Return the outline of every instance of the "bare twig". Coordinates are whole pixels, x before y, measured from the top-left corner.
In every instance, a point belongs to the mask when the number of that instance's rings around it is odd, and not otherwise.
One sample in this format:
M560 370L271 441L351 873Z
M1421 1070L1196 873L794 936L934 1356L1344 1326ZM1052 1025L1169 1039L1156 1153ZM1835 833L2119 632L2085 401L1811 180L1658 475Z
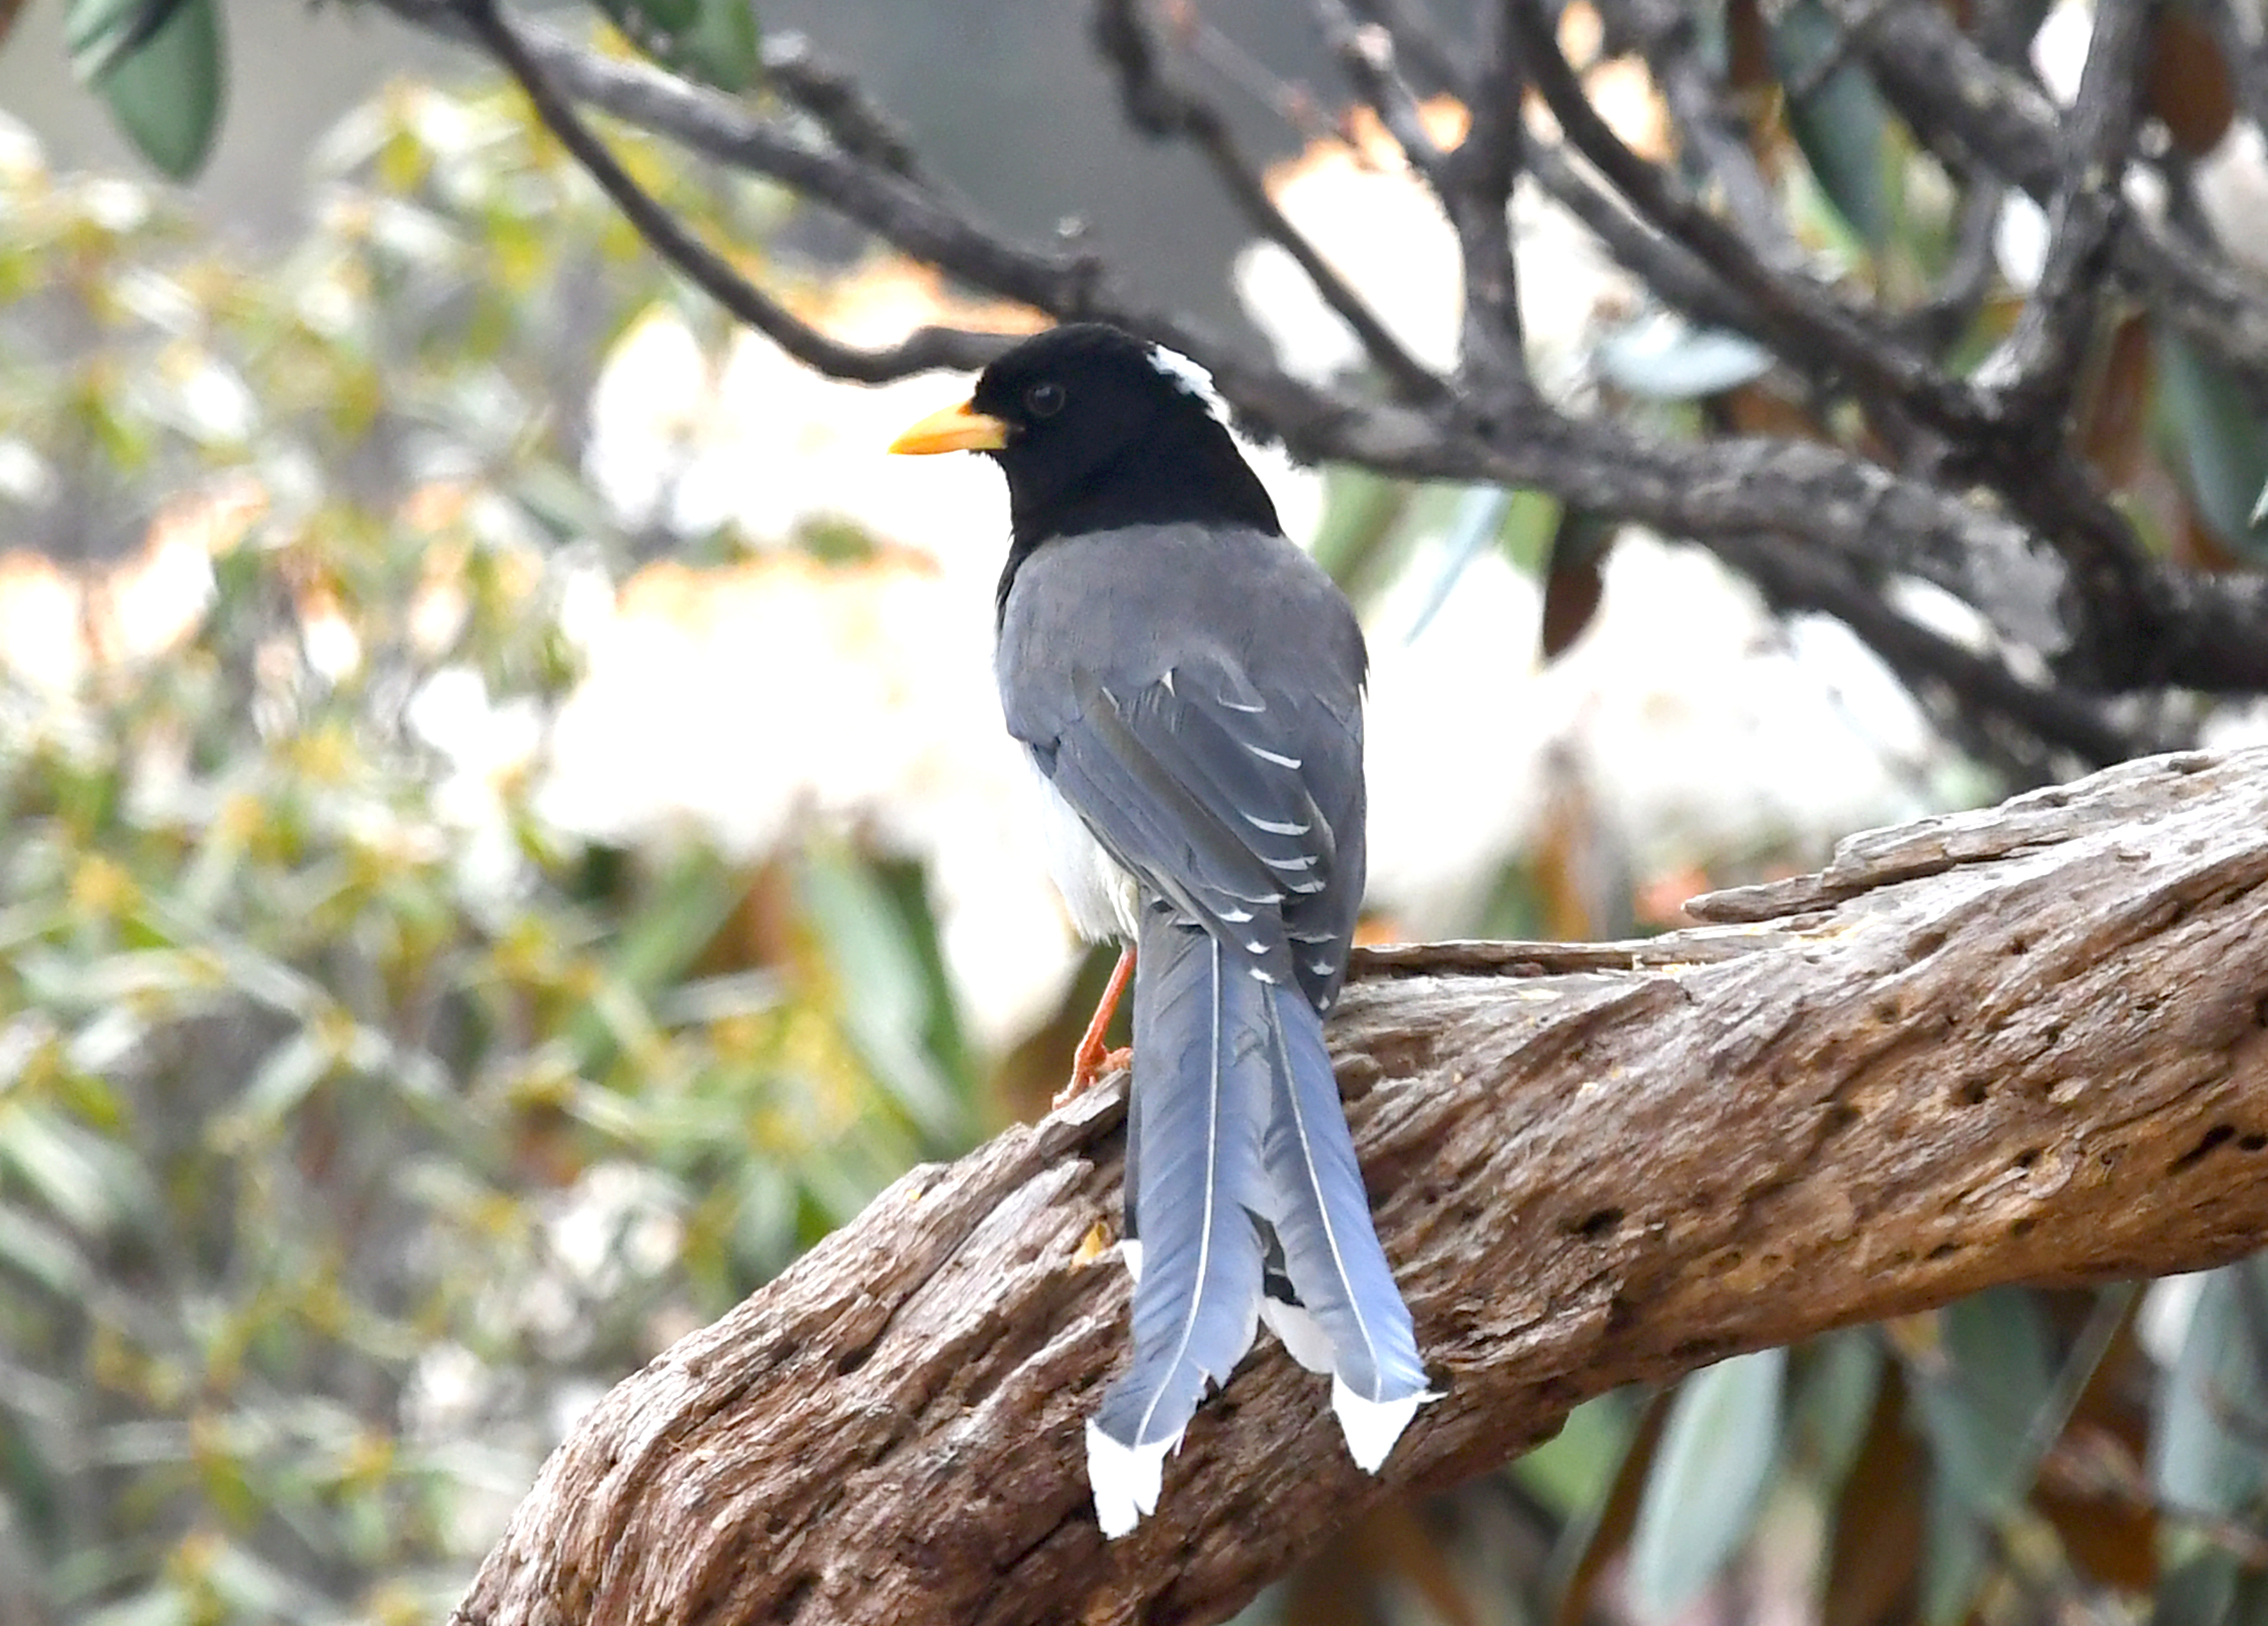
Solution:
M1928 297L1902 316L1901 324L1918 343L1934 353L1960 339L1974 321L1996 275L1995 232L2007 195L2006 187L1989 175L1971 174L1962 195L1953 232L1954 249L1944 271Z
M1845 622L1917 691L1941 684L1963 703L1940 719L1969 732L1964 743L1982 759L1996 761L2019 784L2042 784L2068 776L2069 763L2042 756L2034 742L2043 743L2086 767L2100 767L2188 742L2150 739L2114 724L2098 703L2051 687L2027 684L1999 660L1962 647L1899 613L1879 590L1845 565L1812 551L1761 539L1730 539L1720 550L1783 607L1822 611Z
M1598 237L1612 256L1665 304L1697 322L1766 338L1770 329L1750 302L1727 285L1708 265L1636 215L1595 178L1595 173L1558 143L1530 135L1525 151L1526 167L1540 187ZM1785 358L1800 366L1803 358Z
M2065 180L2065 148L2058 111L2034 85L1995 63L1959 31L1944 10L1925 0L1825 0L1829 9L1852 36L1887 98L1924 143L1956 164L1999 174L2046 206ZM2218 246L2138 211L2124 211L2114 224L2111 262L2179 331L2206 348L2241 379L2258 410L2268 410L2268 298L2257 279L2239 269Z
M1344 0L1315 0L1314 10L1323 37L1351 85L1377 114L1381 124L1402 149L1413 167L1438 188L1442 151L1425 124L1418 97L1402 72L1395 33L1376 21L1359 22Z
M1384 28L1393 41L1395 56L1415 67L1431 91L1461 91L1465 75L1455 61L1462 49L1452 48L1422 6L1409 0L1353 0L1353 9L1364 20Z
M2082 361L2089 350L2113 231L2124 208L2123 188L2127 156L2134 131L2138 79L2149 6L2141 0L2097 0L2094 33L2076 100L2068 118L2069 151L2052 210L2052 234L2037 284L1991 371L1988 400L2005 427L2036 435L2043 444L2059 443Z
M1495 0L1481 8L1477 67L1471 78L1469 129L1466 139L1446 156L1436 174L1439 194L1458 236L1464 272L1464 308L1461 335L1461 379L1483 416L1485 433L1516 433L1535 399L1527 367L1518 303L1518 274L1510 236L1509 208L1524 136L1522 99L1527 80L1518 34L1508 14L1510 0Z
M1008 337L932 327L921 328L895 346L870 351L831 339L797 318L746 279L693 234L633 180L538 67L516 31L491 0L460 0L459 10L473 33L520 85L546 125L608 194L656 252L740 320L762 332L796 357L834 376L873 383L932 368L966 369L981 366L1011 341Z
M1735 112L1724 85L1701 55L1696 9L1672 0L1605 0L1601 11L1609 26L1630 36L1647 60L1684 143L1720 190L1727 213L1760 260L1789 274L1801 275L1802 253L1787 224L1773 188L1757 163L1749 132Z
M1886 394L1949 433L1966 434L1980 427L1981 414L1969 390L1884 331L1873 327L1799 269L1767 264L1739 233L1712 214L1666 173L1628 148L1593 108L1558 48L1541 0L1506 0L1534 82L1569 140L1630 202L1638 214L1675 239L1756 306L1772 347L1786 356L1814 352L1865 387Z
M816 121L845 153L885 172L922 185L930 180L909 136L869 98L854 77L823 58L800 33L768 33L762 43L762 60L766 82Z
M1097 48L1116 75L1125 114L1137 128L1153 136L1189 140L1205 156L1220 187L1258 232L1289 254L1328 305L1353 330L1365 350L1400 397L1417 403L1439 403L1447 395L1444 382L1410 355L1373 310L1274 203L1257 169L1241 151L1219 109L1169 75L1141 0L1099 0L1093 21Z

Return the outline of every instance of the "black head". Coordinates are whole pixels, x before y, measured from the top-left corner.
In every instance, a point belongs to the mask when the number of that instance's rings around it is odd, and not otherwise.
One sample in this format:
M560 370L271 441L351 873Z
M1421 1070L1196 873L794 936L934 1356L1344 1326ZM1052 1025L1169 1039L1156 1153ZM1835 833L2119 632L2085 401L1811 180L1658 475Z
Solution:
M1273 504L1219 417L1202 373L1184 359L1123 331L1099 324L1071 324L1051 329L1017 344L984 370L968 402L923 421L893 444L895 451L983 450L1000 462L1010 489L1012 551L1002 591L1023 557L1047 541L1134 525L1192 521L1278 531Z

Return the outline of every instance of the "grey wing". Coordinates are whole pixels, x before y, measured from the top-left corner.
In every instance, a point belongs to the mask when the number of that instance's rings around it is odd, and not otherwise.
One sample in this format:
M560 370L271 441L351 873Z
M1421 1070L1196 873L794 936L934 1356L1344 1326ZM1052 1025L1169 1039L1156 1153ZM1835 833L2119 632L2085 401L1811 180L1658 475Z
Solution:
M1114 857L1159 894L1231 947L1260 981L1297 983L1318 1008L1328 1008L1341 981L1363 886L1361 744L1359 702L1342 716L1314 696L1268 692L1235 670L1211 662L1171 668L1162 679L1118 693L1084 670L1071 674L1075 709L1050 741L1030 741L1042 769Z

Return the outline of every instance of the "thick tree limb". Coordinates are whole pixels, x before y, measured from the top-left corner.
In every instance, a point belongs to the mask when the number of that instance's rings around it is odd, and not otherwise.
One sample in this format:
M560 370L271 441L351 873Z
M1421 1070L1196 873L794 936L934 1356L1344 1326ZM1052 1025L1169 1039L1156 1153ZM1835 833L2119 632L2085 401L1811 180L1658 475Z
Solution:
M1372 1502L1458 1482L1536 1442L1589 1394L2005 1282L2088 1283L2213 1266L2260 1245L2268 1221L2268 749L2154 759L1986 811L1853 838L1822 874L1698 901L1711 925L1638 944L1419 945L1371 953L1334 1024L1333 1042L1386 1243L1449 1395L1427 1409L1375 1482L1344 1459L1319 1384L1268 1345L1198 1414L1156 1518L1114 1546L1093 1525L1080 1463L1081 1423L1124 1350L1125 1277L1080 1240L1117 1215L1121 1105L1112 1089L945 1166L916 1170L777 1281L615 1387L554 1456L454 1618L483 1626L562 1622L1174 1621L1218 1619Z

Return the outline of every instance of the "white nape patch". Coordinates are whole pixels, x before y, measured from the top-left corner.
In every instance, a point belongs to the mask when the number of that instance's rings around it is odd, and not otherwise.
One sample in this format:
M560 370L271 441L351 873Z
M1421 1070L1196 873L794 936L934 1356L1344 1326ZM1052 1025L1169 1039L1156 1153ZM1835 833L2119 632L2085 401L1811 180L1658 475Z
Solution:
M1131 1532L1143 1514L1154 1512L1161 1488L1163 1459L1180 1443L1181 1433L1148 1446L1126 1446L1111 1438L1090 1419L1086 1429L1087 1468L1099 1525L1107 1539L1116 1539Z
M1208 370L1189 357L1161 344L1152 343L1148 349L1149 361L1155 370L1173 380L1180 388L1201 401L1215 421L1226 427L1231 427L1231 416L1227 405L1219 394Z
M1366 1472L1375 1475L1420 1404L1440 1397L1436 1392L1424 1391L1403 1399L1374 1402L1358 1394L1336 1375L1333 1380L1332 1405L1352 1458Z
M1298 1365L1311 1373L1328 1374L1334 1370L1334 1358L1331 1343L1316 1318L1303 1306L1263 1296L1260 1307L1260 1316Z
M1144 1262L1143 1244L1138 1238L1124 1238L1117 1244L1120 1256L1132 1281L1138 1285L1141 1277Z

